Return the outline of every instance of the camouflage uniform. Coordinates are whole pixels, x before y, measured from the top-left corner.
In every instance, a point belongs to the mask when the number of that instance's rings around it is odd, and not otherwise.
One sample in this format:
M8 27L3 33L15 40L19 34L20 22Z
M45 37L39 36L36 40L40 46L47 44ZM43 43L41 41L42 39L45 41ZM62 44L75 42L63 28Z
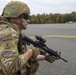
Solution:
M1 24L0 27L0 72L1 70L0 75L12 75L14 72L14 75L15 75L16 72L16 75L20 72L21 74L20 75L34 75L34 74L36 71L39 65L37 61L35 60L33 59L35 58L31 58L28 63L27 61L26 63L26 59L21 55L20 56L17 48L18 44L18 42L19 34L12 28L10 28L12 27L7 25L7 24ZM20 45L23 52L23 50L26 51L26 46L24 47L20 42Z
M25 59L23 55L21 55L21 54L27 51L26 45L23 45L22 40L21 42L22 37L24 34L22 32L20 33L16 31L11 23L7 22L0 22L0 75L34 75L36 72L39 66L39 64L37 60L36 62L36 58L39 53L39 50L38 49L33 51L35 51L34 57L33 55L29 60L30 61L26 61L26 57ZM2 17L3 15L3 20L5 20L10 21L7 19L11 18L15 18L16 16L16 18L23 14L29 15L30 13L30 11L28 7L25 3L17 1L12 1L8 3L3 10ZM46 55L48 56L45 56L45 60L52 63L53 61L57 59L58 58L53 58L55 57L50 55L51 56ZM33 49L35 49L34 47Z
M26 45L23 45L20 40L22 36L21 37L22 33L18 33L15 29L11 28L13 27L13 25L7 22L0 22L0 75L34 75L37 70L39 66L39 64L35 59L38 53L35 55L35 57L30 58L28 62L27 62L25 57L24 59L24 56L20 54L18 50L19 50L23 51L20 53L26 52L27 48L26 50ZM21 15L19 14L26 13L24 14L29 14L30 12L30 11L27 5L22 2L16 1L12 1L8 3L3 10L2 17L3 15L4 19L11 17L17 17Z

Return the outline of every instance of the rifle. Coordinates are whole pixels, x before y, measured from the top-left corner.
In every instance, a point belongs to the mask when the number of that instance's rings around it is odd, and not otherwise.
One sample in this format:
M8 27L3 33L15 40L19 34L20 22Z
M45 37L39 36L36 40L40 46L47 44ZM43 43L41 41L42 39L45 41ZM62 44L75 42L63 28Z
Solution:
M22 37L22 43L25 44L29 45L32 44L33 46L41 49L45 51L44 52L57 57L60 59L61 59L66 62L68 62L68 61L61 57L59 56L61 55L56 52L58 51L55 51L47 47L46 43L45 45L46 40L47 39L45 39L40 36L37 35L35 36L36 40L37 41L35 41L30 38L26 36L25 35L23 39Z

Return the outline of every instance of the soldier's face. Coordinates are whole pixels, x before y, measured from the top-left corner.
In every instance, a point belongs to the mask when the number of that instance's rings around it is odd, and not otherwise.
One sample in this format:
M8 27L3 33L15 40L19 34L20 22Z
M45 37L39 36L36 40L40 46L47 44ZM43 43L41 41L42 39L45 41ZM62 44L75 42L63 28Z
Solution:
M26 29L28 24L29 24L30 20L29 22L29 19L27 20L23 18L22 19L21 23L22 21L22 24L21 24L23 28L21 29Z
M18 17L19 18L13 18L12 17L11 22L17 24L18 29L23 30L21 29L26 29L29 22L30 22L28 18L26 21L26 19Z
M29 22L30 22L29 19L29 14L24 14L24 13L20 15L19 18L21 18L21 24L23 27L23 29L26 29Z

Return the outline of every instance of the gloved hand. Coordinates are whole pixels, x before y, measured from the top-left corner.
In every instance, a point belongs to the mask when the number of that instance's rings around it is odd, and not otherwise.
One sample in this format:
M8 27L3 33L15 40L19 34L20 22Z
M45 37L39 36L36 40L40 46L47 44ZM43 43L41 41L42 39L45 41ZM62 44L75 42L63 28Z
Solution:
M53 61L60 59L58 57L51 55L46 55L45 58L45 60L51 63L55 62Z

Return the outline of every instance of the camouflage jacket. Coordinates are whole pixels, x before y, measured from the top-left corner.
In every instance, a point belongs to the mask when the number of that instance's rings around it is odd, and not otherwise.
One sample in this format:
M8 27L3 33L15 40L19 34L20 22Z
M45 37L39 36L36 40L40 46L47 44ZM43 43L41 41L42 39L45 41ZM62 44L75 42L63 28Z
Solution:
M0 26L0 75L34 75L36 72L39 66L39 63L36 61L34 60L33 62L32 58L30 59L24 67L23 70L20 66L20 63L19 58L18 58L20 54L18 50L19 49L23 51L23 52L27 50L26 47L27 46L23 46L20 39L21 39L20 36L21 38L20 33L16 33L18 32L14 30L11 26L11 24L3 22L5 23L2 23L1 21Z

